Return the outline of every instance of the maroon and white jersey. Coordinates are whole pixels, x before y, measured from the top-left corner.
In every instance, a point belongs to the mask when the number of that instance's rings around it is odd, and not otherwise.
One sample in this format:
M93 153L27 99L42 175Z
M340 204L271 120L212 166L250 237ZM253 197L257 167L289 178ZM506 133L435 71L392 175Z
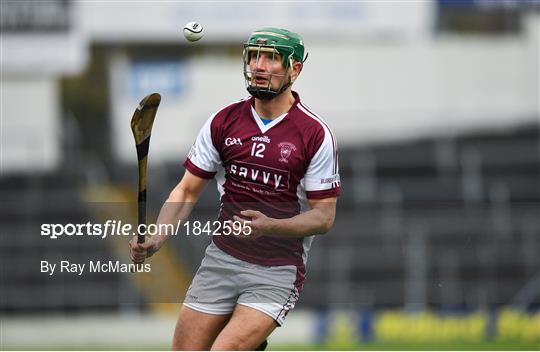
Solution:
M289 111L265 125L255 111L253 98L248 98L227 106L210 117L201 129L184 165L192 174L204 178L216 177L221 198L220 221L232 220L233 215L241 216L239 211L249 209L258 210L272 218L289 218L309 209L307 199L320 199L340 196L340 185L336 139L327 124L302 103L297 93L293 92L295 102ZM213 241L221 250L244 261L261 265L296 265L303 274L312 236L301 238L282 238L263 236L253 240L240 239L233 236L213 236Z

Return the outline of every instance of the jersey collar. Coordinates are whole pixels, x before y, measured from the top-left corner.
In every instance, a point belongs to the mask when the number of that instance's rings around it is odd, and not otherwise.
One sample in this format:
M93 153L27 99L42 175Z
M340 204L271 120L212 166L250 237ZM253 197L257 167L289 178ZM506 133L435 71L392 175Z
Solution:
M289 111L281 115L274 119L266 125L262 122L261 118L258 114L254 108L254 99L253 96L250 100L250 105L252 117L260 129L261 133L266 133L270 129L278 124L296 107L300 100L298 93L294 91L292 91L295 101L291 107Z

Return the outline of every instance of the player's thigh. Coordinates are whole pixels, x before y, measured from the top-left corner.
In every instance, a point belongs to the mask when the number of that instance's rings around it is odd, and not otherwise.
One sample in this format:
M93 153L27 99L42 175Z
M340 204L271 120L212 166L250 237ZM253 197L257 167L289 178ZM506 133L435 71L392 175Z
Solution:
M182 305L182 307L177 322L174 334L172 348L174 350L209 350L218 335L230 319L231 314L226 314L222 315L203 313Z
M235 309L227 324L219 334L216 339L211 348L213 350L253 350L261 344L272 332L278 326L273 318L266 314L256 309L238 304Z

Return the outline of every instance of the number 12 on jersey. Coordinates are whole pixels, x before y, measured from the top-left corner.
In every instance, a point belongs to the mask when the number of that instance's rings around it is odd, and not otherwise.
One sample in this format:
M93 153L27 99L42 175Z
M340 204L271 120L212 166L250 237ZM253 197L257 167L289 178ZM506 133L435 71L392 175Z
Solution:
M251 156L259 157L260 158L264 158L263 152L265 151L266 145L262 143L253 143L251 150Z

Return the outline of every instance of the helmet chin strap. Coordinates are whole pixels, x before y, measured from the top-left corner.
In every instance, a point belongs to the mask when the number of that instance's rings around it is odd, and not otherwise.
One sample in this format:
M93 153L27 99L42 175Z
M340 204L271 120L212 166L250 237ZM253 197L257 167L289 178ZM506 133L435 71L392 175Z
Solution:
M270 100L278 96L284 92L287 88L291 86L293 82L289 76L289 82L280 87L280 89L276 91L271 89L270 86L264 88L255 86L248 84L246 89L252 96L258 99L266 101Z
M262 88L250 85L248 85L247 90L252 96L258 99L267 101L272 99L278 96L284 92L292 83L290 82L281 87L278 91L271 90L270 88Z

